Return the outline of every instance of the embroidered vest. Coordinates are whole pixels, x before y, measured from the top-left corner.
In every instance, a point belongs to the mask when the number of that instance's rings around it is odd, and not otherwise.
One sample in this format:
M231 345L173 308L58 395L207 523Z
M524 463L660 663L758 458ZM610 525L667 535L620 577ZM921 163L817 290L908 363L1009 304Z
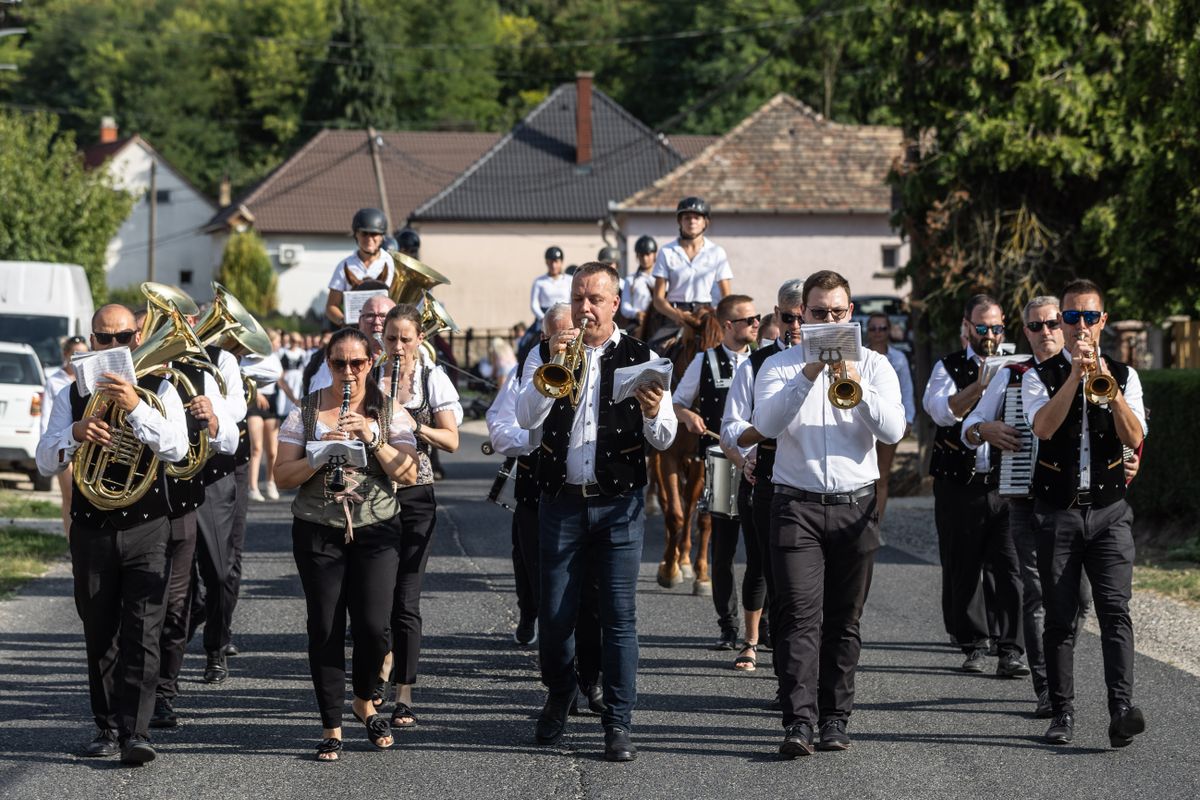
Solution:
M719 345L702 354L700 381L694 408L704 420L707 429L719 435L726 399L734 372L733 363L723 347ZM701 457L715 442L711 437L701 436L698 447ZM715 375L713 368L714 361L717 369Z
M952 426L937 426L934 439L929 472L932 477L944 479L966 485L975 473L976 452L965 446L961 439L962 423L958 422ZM979 367L973 358L969 358L965 349L946 355L941 361L959 392L963 391L978 379Z

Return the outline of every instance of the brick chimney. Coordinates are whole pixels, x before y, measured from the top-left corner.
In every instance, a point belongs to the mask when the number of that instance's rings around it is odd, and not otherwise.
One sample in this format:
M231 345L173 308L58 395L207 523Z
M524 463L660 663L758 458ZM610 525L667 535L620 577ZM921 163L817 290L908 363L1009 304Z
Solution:
M107 144L116 142L119 135L119 131L115 119L111 116L103 116L100 123L99 140L101 144Z
M590 167L592 159L592 88L594 73L590 72L577 72L576 77L577 98L576 109L576 161L577 167Z

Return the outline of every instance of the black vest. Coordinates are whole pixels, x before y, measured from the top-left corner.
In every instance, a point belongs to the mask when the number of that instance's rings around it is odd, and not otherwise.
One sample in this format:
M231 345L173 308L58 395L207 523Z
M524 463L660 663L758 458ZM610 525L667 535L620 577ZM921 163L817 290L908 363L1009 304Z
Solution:
M734 371L733 364L723 346L719 345L710 351L705 351L701 354L700 381L694 408L703 419L707 429L715 433L719 433L727 395ZM718 386L714 377L709 360L708 352L715 353L719 377L723 385ZM701 457L713 443L711 437L700 437L699 450Z
M1049 440L1039 441L1037 462L1034 469L1032 490L1035 498L1060 508L1070 507L1079 489L1078 471L1081 459L1081 439L1084 402L1081 391L1077 389L1067 416ZM1090 491L1094 506L1103 507L1124 499L1126 489L1123 460L1123 445L1117 433L1111 407L1086 403L1090 451ZM1071 363L1061 353L1033 367L1052 398L1070 375ZM1130 372L1128 365L1104 357L1110 372L1124 393Z
M945 479L962 484L967 484L975 473L976 452L965 446L961 438L962 423L958 422L952 426L938 426L935 433L930 464L930 475L935 478ZM959 392L963 391L978 379L979 367L973 358L969 358L965 349L946 355L941 361Z
M615 345L606 346L600 357L599 407L597 417L596 460L594 467L596 481L606 496L615 496L642 489L647 483L642 411L636 399L632 397L618 404L612 402L613 377L615 369L647 362L650 355L649 346L637 339L623 334ZM576 413L567 397L555 401L543 426L543 437L538 467L538 481L543 491L556 496L566 481L569 440Z
M756 484L761 481L765 484L770 482L772 478L777 444L775 439L766 439L758 444L754 473ZM764 361L771 356L781 351L777 341L769 345L760 348L750 355L752 374L755 381ZM752 385L751 398L751 406L753 406L754 391Z
M514 494L516 501L520 504L532 506L537 506L540 493L537 471L538 457L538 449L529 454L518 457L515 464L514 481ZM529 350L519 361L515 379L520 382L528 355ZM544 363L549 359L548 343L543 341L539 346L539 352Z
M71 508L71 519L92 528L110 527L119 531L146 523L151 520L168 516L170 509L165 480L164 465L159 461L155 482L142 498L129 506L111 511L102 510L90 503L76 487L72 493ZM88 399L79 396L77 386L72 385L70 395L72 418L77 421L83 419ZM138 381L139 387L155 393L163 380L159 376L148 376ZM137 468L143 473L154 454L145 446ZM126 467L110 467L105 474L117 478L128 472Z
M169 502L171 509L170 518L176 519L196 510L205 500L205 484L203 478L203 468L194 478L185 480L166 475ZM184 374L200 394L203 394L205 371L193 365L172 363L172 367ZM188 426L189 446L197 441L201 430L206 427L190 413L185 411ZM175 383L175 388L185 408L194 396L188 393L182 385Z

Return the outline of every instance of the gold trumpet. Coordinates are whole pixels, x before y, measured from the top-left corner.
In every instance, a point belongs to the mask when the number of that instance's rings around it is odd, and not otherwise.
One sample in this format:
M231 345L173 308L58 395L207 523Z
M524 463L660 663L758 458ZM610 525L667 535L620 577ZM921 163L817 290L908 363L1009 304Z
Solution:
M575 376L583 357L583 338L587 327L592 319L584 317L579 333L564 352L555 354L548 363L543 364L536 369L533 378L533 384L536 390L544 396L556 400L569 396L572 407L577 407L583 388Z
M862 390L860 385L855 381L849 378L846 363L841 357L841 350L823 350L821 354L821 360L827 364L829 369L830 386L827 394L832 405L836 408L843 410L852 409L860 403L862 398Z
M1111 375L1101 373L1097 366L1084 367L1084 395L1088 402L1100 406L1106 406L1117 397L1118 387L1116 382ZM1077 340L1091 342L1090 331L1084 330L1077 333ZM1099 354L1095 349L1093 352L1098 364Z

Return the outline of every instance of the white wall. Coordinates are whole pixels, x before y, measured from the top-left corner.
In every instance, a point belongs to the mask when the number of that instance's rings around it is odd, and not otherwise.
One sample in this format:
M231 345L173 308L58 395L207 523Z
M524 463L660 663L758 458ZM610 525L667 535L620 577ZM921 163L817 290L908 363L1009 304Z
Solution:
M213 239L199 230L217 211L210 201L192 188L159 158L156 179L157 189L170 191L170 202L159 202L157 207L155 261L155 281L180 286L200 303L212 299L210 281L220 258L220 249L214 250ZM148 279L148 254L150 206L148 195L152 153L136 141L117 154L106 166L118 186L133 193L137 199L132 212L108 245L106 271L109 288L117 288L139 284ZM192 273L190 283L182 280L188 270Z
M355 250L354 240L348 235L342 236L281 234L277 235L262 235L265 247L277 271L277 301L279 310L286 314L296 313L303 314L311 309L322 319L330 280L337 264ZM300 245L304 253L297 264L281 265L279 261L279 250L281 245ZM225 235L220 237L223 246L229 236Z
M903 265L908 257L908 244L901 245L900 237L890 229L886 215L734 215L714 217L709 237L727 251L734 277L732 283L734 292L753 296L761 313L771 310L779 285L791 278L802 278L819 269L834 269L848 279L853 295L883 294L905 296L910 292L906 285L897 290L891 275L882 270L882 246L901 246L897 264ZM644 234L652 235L661 247L679 234L675 220L671 215L625 214L617 219L628 243L627 264L635 270L633 247L637 239Z

